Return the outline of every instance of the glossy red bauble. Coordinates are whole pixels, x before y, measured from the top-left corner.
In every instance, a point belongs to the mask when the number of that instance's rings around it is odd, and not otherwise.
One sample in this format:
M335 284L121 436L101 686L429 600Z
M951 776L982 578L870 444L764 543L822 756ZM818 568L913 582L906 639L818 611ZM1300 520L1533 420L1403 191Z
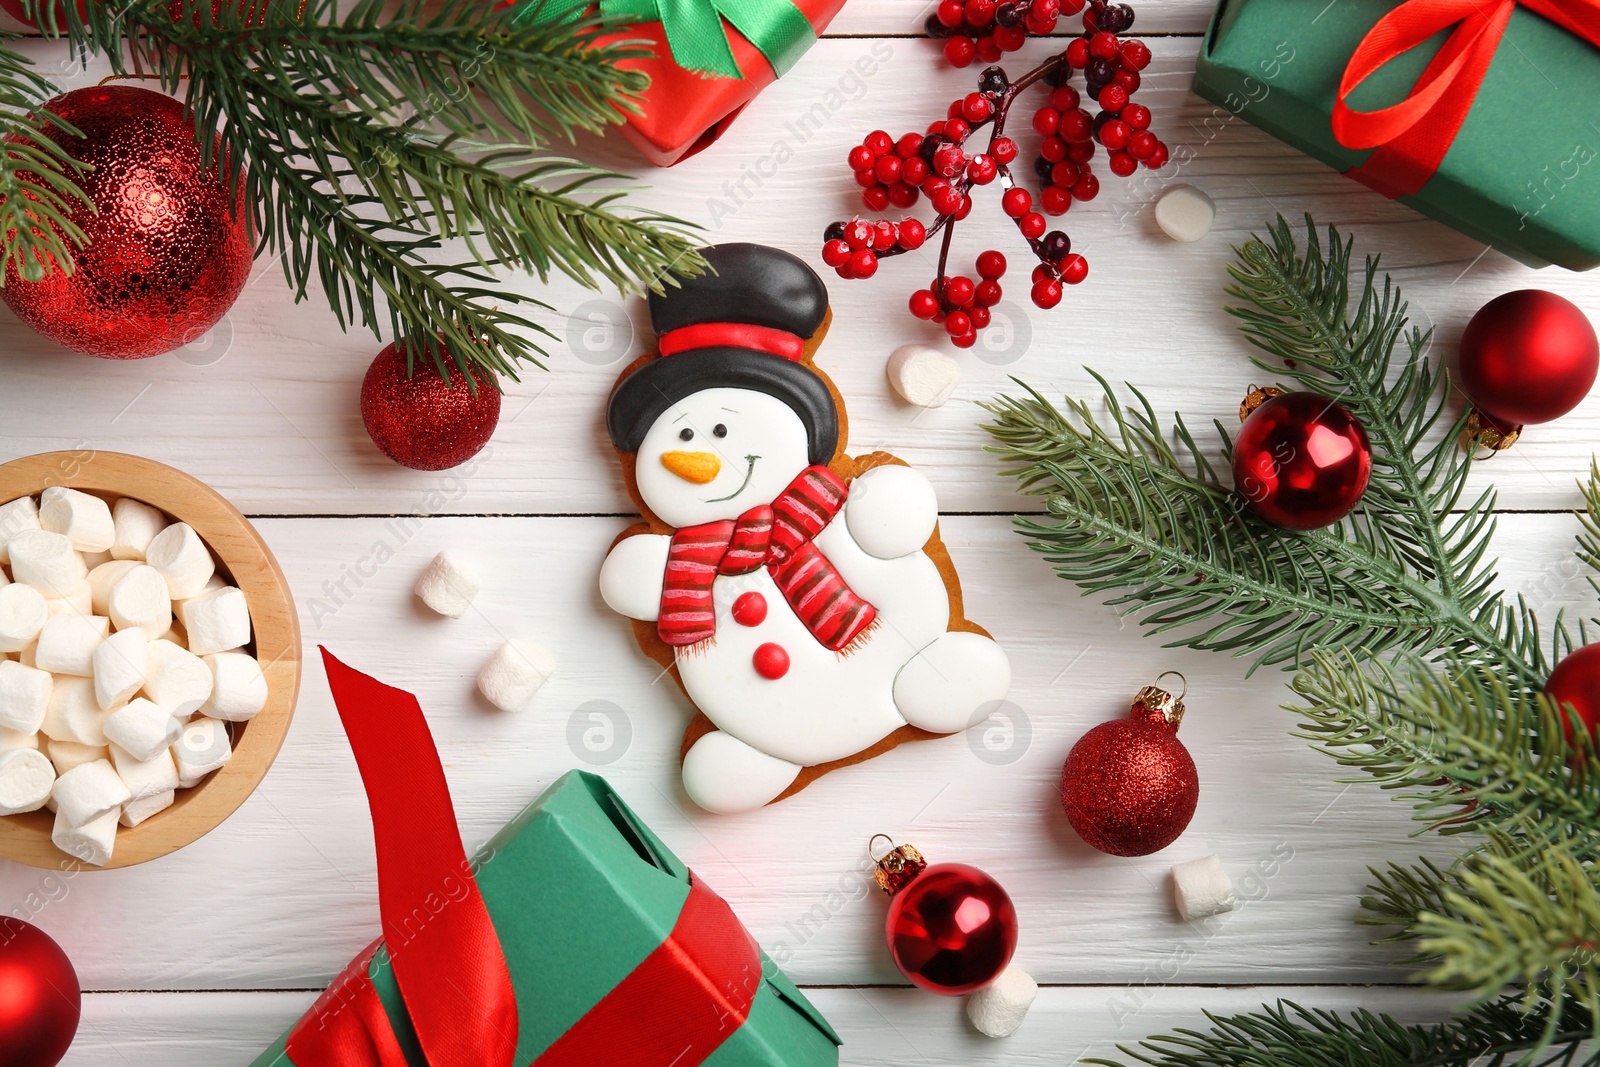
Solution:
M396 462L416 470L441 470L458 466L475 456L487 443L497 425L502 399L489 373L474 369L475 393L459 370L453 370L448 384L429 360L419 356L413 373L409 378L406 353L392 343L378 354L366 374L361 387L361 412L366 431L381 451Z
M1347 408L1326 397L1310 392L1280 394L1264 401L1247 416L1234 442L1232 462L1236 488L1261 518L1279 527L1300 530L1322 527L1339 520L1355 508L1368 485L1372 463L1370 443L1365 430Z
M915 986L944 995L962 995L988 985L1003 971L1013 955L1017 939L1017 919L1013 903L999 883L979 869L963 864L941 864L928 867L892 895L886 922L888 944L896 966Z
M0 917L0 1062L9 1067L53 1067L64 1057L80 1024L80 988L71 962L56 942L36 927L13 917Z
M1600 368L1600 348L1593 325L1577 306L1553 293L1532 289L1511 292L1491 300L1473 316L1462 335L1458 363L1459 384L1478 410L1512 426L1552 421L1571 410L1586 397Z
M29 326L60 345L103 358L128 359L155 356L198 340L227 314L249 277L254 249L242 177L232 199L217 168L204 169L193 128L180 100L133 86L107 85L76 90L49 101L44 107L82 132L77 138L48 125L47 132L68 154L91 167L76 179L98 213L80 207L71 214L91 243L73 254L74 272L66 276L55 262L29 262L20 274L14 261L6 264L5 302Z
M1569 705L1593 736L1600 727L1600 644L1591 644L1574 650L1559 662L1548 678L1544 688L1544 693L1561 706ZM1570 741L1571 735L1571 723L1563 716L1563 725Z

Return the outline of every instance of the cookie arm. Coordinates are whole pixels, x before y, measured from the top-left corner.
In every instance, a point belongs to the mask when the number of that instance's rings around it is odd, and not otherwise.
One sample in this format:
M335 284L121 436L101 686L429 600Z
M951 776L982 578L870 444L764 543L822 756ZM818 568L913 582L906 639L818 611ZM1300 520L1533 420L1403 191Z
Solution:
M599 584L603 600L614 611L628 618L644 621L654 621L658 618L671 537L665 535L641 533L624 539L616 544L608 554L601 569Z
M852 538L870 555L883 559L899 558L921 549L933 532L938 518L938 503L932 484L920 472L904 465L884 465L868 470L851 483L845 507L845 519Z

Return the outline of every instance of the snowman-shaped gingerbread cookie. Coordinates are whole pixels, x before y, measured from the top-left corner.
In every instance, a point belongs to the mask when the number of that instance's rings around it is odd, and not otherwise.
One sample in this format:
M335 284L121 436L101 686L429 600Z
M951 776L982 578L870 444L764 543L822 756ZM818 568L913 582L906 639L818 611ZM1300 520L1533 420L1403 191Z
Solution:
M607 605L632 620L641 647L672 672L701 713L685 735L682 774L688 796L709 811L751 810L793 792L827 770L871 757L905 740L963 730L987 716L1009 691L1010 667L1003 649L963 615L959 582L937 531L937 500L928 480L886 453L846 458L844 408L831 384L810 362L830 319L826 286L804 262L775 248L729 243L704 250L712 270L649 299L659 349L626 368L608 400L607 429L620 455L631 495L647 520L621 535L602 566L600 588Z

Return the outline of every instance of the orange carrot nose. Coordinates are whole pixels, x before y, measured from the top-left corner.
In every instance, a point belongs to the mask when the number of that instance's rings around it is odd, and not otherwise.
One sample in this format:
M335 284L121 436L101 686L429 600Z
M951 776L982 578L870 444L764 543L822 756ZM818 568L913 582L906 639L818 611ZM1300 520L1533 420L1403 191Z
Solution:
M721 460L714 454L706 452L667 451L660 456L660 463L670 472L685 480L695 484L707 484L719 474L722 465Z

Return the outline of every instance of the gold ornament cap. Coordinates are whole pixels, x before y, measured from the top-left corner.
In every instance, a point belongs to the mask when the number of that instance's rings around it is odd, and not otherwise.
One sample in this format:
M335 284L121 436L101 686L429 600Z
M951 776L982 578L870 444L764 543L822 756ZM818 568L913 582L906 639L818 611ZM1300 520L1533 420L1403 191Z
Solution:
M892 895L919 875L927 867L927 863L918 850L908 844L896 845L886 834L876 834L869 842L869 854L873 859L875 867L875 881L886 894ZM880 857L873 852L879 839L889 842L889 851Z
M1239 418L1242 423L1258 408L1267 401L1285 394L1284 390L1272 386L1259 387L1252 384L1247 395L1239 405Z
M1510 448L1518 439L1523 429L1521 425L1510 426L1474 408L1469 413L1463 432L1463 447L1472 452L1480 448L1489 450L1491 454Z
M1186 694L1187 686L1186 678L1178 671L1168 671L1157 677L1157 683L1169 676L1176 676L1182 683L1182 690L1176 694L1158 685L1147 685L1137 692L1130 708L1130 716L1134 718L1165 723L1176 731L1182 720L1186 710L1183 698Z

